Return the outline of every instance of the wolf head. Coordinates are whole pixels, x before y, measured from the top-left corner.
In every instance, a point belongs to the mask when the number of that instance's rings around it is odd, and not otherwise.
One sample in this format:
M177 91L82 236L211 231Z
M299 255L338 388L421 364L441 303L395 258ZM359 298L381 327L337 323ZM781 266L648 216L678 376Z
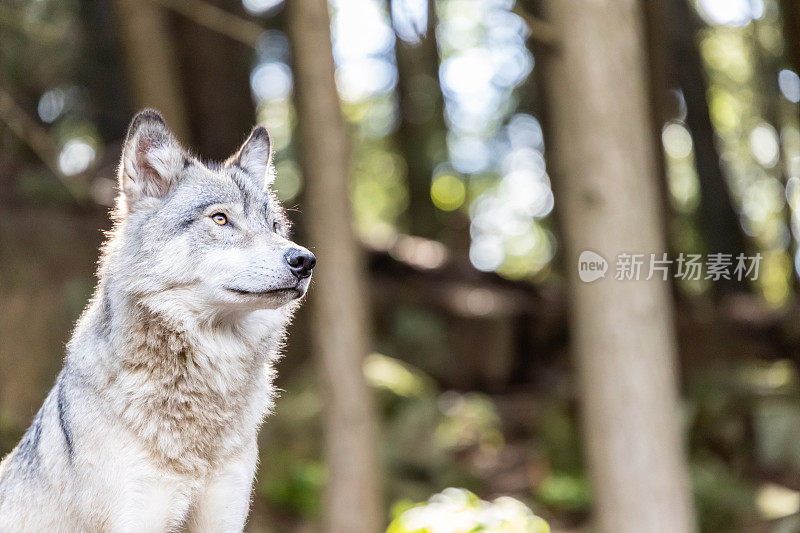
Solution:
M256 127L238 151L222 164L203 164L181 147L159 113L145 109L132 119L123 148L119 172L119 193L116 212L117 225L109 242L104 262L114 262L113 274L120 289L176 311L192 311L209 315L252 310L281 308L302 297L307 291L316 259L310 251L289 240L289 225L282 208L270 188L274 175L269 135L264 127Z

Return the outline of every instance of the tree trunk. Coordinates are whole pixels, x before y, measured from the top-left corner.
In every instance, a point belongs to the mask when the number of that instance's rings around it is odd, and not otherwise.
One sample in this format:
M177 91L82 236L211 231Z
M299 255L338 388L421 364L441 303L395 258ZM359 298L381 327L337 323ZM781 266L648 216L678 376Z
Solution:
M114 6L107 2L98 2L94 0L80 0L79 12L82 23L82 33L85 39L82 51L82 60L77 73L81 82L88 90L88 108L90 120L96 124L101 137L107 143L123 139L132 115L137 111L131 108L132 100L130 87L125 81L125 68L118 59L122 56L120 39L116 30Z
M671 67L673 81L682 89L687 109L686 123L693 137L696 166L700 187L700 199L699 216L709 253L729 253L735 258L738 254L746 252L745 242L732 196L720 164L720 158L716 143L716 134L710 118L707 97L706 75L698 47L695 41L695 31L698 25L698 21L688 0L671 0L662 3L668 14L666 18L672 58ZM724 294L747 288L735 280L722 279L713 285L718 294Z
M400 103L400 118L397 134L398 141L406 162L409 188L409 204L407 210L407 223L411 234L431 238L440 237L443 225L431 200L430 193L431 181L436 165L445 159L445 142L444 103L439 81L439 54L435 33L436 21L435 0L428 0L428 25L418 43L408 43L396 34L395 50L398 72L398 91Z
M328 7L326 0L294 0L287 3L287 22L294 64L296 105L302 161L306 183L305 219L307 232L319 261L311 294L313 340L318 358L325 403L324 415L327 460L329 475L324 504L323 530L330 533L375 533L383 524L376 447L377 421L371 394L364 379L362 363L368 349L369 330L365 299L367 278L360 249L352 228L349 201L349 170L347 133L335 84Z
M670 99L670 90L674 88L668 79L672 63L668 37L666 5L662 0L644 0L644 14L648 64L647 77L649 82L651 126L653 133L650 137L653 148L659 194L663 207L663 214L661 222L662 234L670 235L671 210L670 193L668 185L666 163L663 152L661 137L662 130L667 121L678 117L678 111L674 97ZM667 247L671 244L667 238Z
M184 86L190 126L195 149L204 157L222 161L235 151L255 123L255 108L250 87L250 75L254 54L253 50L246 46L182 16L175 14L174 19L175 33L178 38L176 47L180 63L180 71ZM210 4L244 18L248 16L243 7L241 0L204 0Z
M115 0L114 5L134 103L137 108L154 107L160 111L177 137L184 143L190 143L187 115L180 84L178 66L173 42L168 23L167 13L160 7L148 1L128 0Z
M587 452L595 493L598 531L613 533L685 533L695 528L680 426L676 380L676 349L669 284L659 279L635 281L615 281L614 262L620 252L661 253L666 248L659 227L659 203L648 104L641 5L633 0L608 1L546 0L545 15L561 37L559 50L544 59L553 135L548 152L565 243L572 312L572 340L578 369ZM611 264L605 279L585 284L578 279L576 269L581 251L589 249L602 254Z
M783 24L783 28L785 48L785 56L795 73L800 73L800 3L794 0L781 0L779 3Z

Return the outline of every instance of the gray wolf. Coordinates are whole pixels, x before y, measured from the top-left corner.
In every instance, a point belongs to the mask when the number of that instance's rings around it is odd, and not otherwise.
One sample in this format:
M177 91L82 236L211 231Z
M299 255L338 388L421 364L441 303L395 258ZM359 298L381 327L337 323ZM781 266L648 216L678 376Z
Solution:
M95 293L68 342L63 370L20 443L0 464L0 532L77 531L242 531L246 520L257 459L257 430L273 404L273 373L287 323L308 288L316 259L308 250L289 240L287 219L270 187L274 176L269 135L263 127L256 127L238 151L222 164L203 163L182 149L158 112L145 109L131 121L118 171L119 193L113 216L115 224L102 250Z

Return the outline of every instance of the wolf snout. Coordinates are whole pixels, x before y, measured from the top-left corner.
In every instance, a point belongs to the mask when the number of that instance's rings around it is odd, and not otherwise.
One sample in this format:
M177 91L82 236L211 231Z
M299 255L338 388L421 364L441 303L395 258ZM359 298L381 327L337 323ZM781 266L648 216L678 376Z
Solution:
M299 279L303 279L311 276L312 270L316 263L316 258L313 253L305 249L293 248L286 252L285 259L292 273Z

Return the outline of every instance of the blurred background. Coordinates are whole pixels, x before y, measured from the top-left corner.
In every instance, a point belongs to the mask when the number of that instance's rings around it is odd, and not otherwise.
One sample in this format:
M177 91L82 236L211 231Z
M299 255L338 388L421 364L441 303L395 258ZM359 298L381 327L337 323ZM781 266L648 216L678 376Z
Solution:
M790 0L679 0L624 2L637 16L618 16L619 8L588 22L580 0L564 1L555 20L537 0L330 0L327 23L314 0L45 0L1 0L0 5L0 456L11 450L26 429L62 364L64 343L93 290L95 264L115 194L115 170L127 122L140 107L157 106L183 144L205 158L224 159L236 149L256 122L269 127L275 151L276 191L295 223L296 241L308 246L349 287L338 323L326 319L319 300L330 297L318 276L291 329L286 356L278 366L281 397L260 435L261 458L249 531L344 531L330 514L351 512L324 505L326 490L365 484L376 497L364 503L363 515L379 517L350 531L382 529L408 508L449 487L465 488L484 500L510 495L547 520L554 531L588 531L599 492L587 464L579 405L586 386L577 378L572 336L582 334L572 312L575 267L565 250L575 210L560 211L561 176L551 171L552 160L568 169L571 151L550 149L560 131L575 131L561 122L570 97L552 92L565 69L547 63L569 47L570 28L596 24L635 38L626 45L641 62L622 65L648 94L640 107L603 86L590 87L607 110L647 124L651 182L658 197L643 209L660 213L659 231L669 253L762 254L757 280L739 283L701 279L664 281L667 316L664 343L679 375L679 417L694 513L701 532L800 532L800 298L800 3ZM348 401L337 401L336 384L351 381L363 427L344 431L355 447L375 456L360 479L334 469L341 431L325 420L347 420ZM340 177L312 159L320 141L347 160ZM312 106L329 87L339 95L330 131ZM356 345L326 348L317 340L336 327L350 328ZM339 178L350 207L327 201L324 181ZM449 491L447 498L466 508L478 504L470 493ZM609 54L586 66L598 70L623 68ZM602 137L604 125L588 118L579 131ZM326 234L323 216L346 220ZM314 81L319 71L336 85ZM416 530L395 522L395 532ZM324 251L337 248L335 262Z

